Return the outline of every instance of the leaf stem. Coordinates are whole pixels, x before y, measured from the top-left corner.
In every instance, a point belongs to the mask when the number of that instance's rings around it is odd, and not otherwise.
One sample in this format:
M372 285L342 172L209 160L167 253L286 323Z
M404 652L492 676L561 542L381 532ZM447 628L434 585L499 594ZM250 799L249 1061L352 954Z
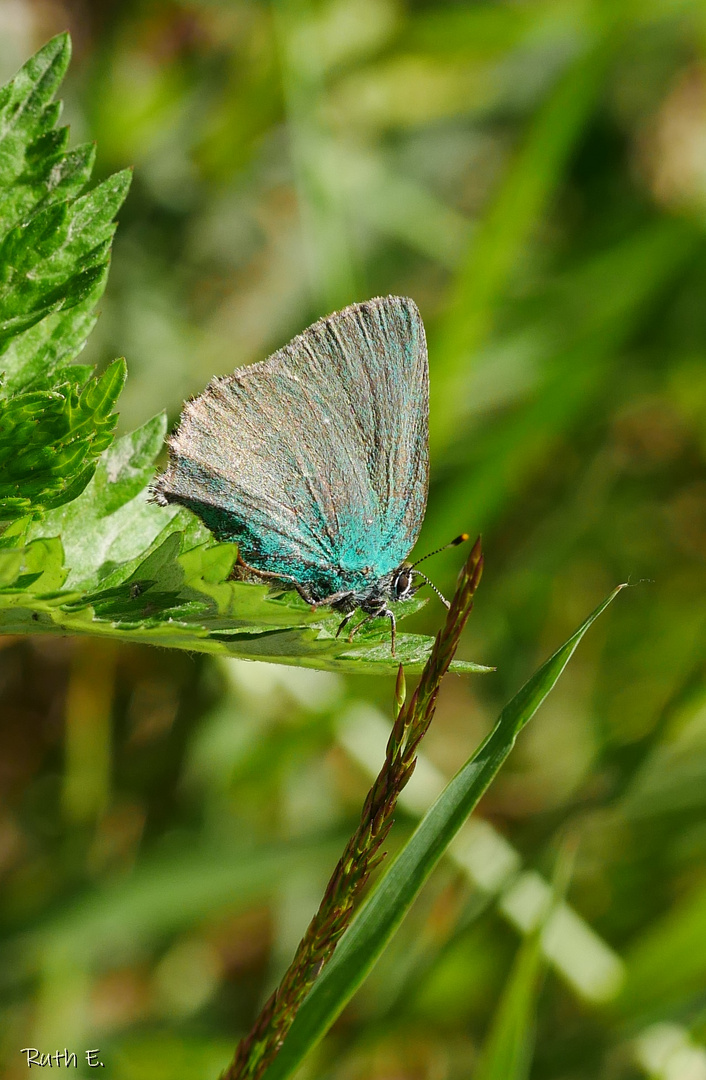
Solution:
M333 953L340 938L350 923L355 908L372 870L385 856L380 849L391 828L398 797L414 771L417 749L432 720L442 678L448 670L473 605L473 598L482 574L483 558L479 536L462 571L444 626L439 632L414 694L407 703L403 667L399 667L395 693L395 720L387 745L385 761L365 800L358 827L350 839L330 879L320 906L309 926L281 983L266 1002L249 1034L240 1042L233 1060L221 1080L259 1080L278 1052L302 1002Z

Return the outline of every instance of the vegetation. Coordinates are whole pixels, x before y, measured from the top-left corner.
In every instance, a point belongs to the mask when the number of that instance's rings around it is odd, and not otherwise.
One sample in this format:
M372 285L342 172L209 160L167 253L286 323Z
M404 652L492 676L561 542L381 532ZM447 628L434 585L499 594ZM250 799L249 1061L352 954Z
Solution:
M100 1050L109 1078L217 1077L289 966L348 836L372 863L378 839L391 849L364 906L334 951L307 953L306 997L268 1076L382 1077L571 1078L706 1075L703 604L705 538L704 167L698 153L706 128L701 6L696 2L397 3L387 0L138 2L93 5L75 21L76 56L62 89L79 146L73 148L53 100L69 63L66 36L51 39L0 96L0 517L0 691L3 757L0 839L3 1021L0 1042L9 1077L26 1073L21 1048ZM417 742L388 740L395 665L382 627L349 644L294 596L227 580L235 555L183 511L159 508L145 498L169 418L211 375L264 356L316 317L351 300L386 292L414 295L428 324L432 387L432 487L420 552L465 530L484 533L485 575L459 646L458 675L447 675L413 778L405 785ZM67 17L61 5L0 7L0 64L7 79ZM427 661L442 610L414 600L398 649L409 679ZM641 582L600 619L490 789L489 782L617 581ZM396 730L414 722L429 678L404 706L398 684ZM458 552L436 559L434 583L453 594ZM396 767L394 828L385 780ZM103 291L117 214L111 282Z

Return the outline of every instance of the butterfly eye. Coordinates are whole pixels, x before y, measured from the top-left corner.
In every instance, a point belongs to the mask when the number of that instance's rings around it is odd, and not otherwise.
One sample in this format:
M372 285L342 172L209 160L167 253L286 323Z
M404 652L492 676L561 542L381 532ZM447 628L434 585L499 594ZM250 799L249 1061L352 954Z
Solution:
M402 599L409 595L411 588L412 576L410 570L404 566L397 574L394 580L393 588L397 599Z

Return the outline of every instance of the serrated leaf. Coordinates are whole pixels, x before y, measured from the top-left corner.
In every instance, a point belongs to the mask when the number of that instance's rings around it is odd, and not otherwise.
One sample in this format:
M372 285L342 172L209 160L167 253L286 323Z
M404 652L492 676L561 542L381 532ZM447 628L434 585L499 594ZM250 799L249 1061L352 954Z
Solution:
M71 46L68 34L61 34L50 41L23 66L13 80L0 90L0 189L4 192L0 207L0 236L30 213L33 207L49 200L59 181L57 171L68 136L66 132L51 134L59 117L60 105L51 100L62 80L70 60Z
M71 307L48 314L40 321L12 338L0 355L0 376L2 380L2 390L6 395L28 387L48 388L57 379L64 378L61 366L68 363L79 354L96 321L94 309L104 290L108 268L104 269L82 301Z
M86 196L51 205L20 221L0 242L0 343L7 341L55 310L72 307L79 303L103 277L114 229L113 216L126 194L130 179L130 172L126 171L110 178ZM92 163L93 149L87 167Z
M30 590L6 588L0 595L0 632L93 633L169 647L332 670L378 673L396 670L401 661L412 671L420 670L430 652L430 637L398 633L396 657L392 658L387 620L372 624L351 642L336 635L342 617L329 609L313 610L295 593L228 579L237 554L235 545L217 543L195 516L182 509L161 507L151 502L148 487L166 430L166 417L158 415L135 432L117 439L102 457L93 477L79 498L51 512L30 527L25 557L16 570L17 575L37 571L37 558L32 546L40 541L64 546L63 579L56 563L57 546L51 548L52 563L42 580L33 582ZM426 601L418 597L397 606L399 619L419 609ZM475 672L489 670L460 660L453 670ZM17 532L16 547L24 534Z
M100 378L90 380L81 388L72 380L53 390L38 390L16 394L0 402L0 521L29 513L34 515L73 499L83 490L93 474L97 459L106 447L117 418L112 412L125 379L126 371L123 360L113 362Z
M35 516L75 498L91 479L98 455L110 444L116 417L110 415L125 376L123 361L115 363L100 379L90 380L86 370L69 373L66 369L79 353L94 322L93 309L104 289L115 215L131 182L128 170L111 177L84 195L93 165L96 147L88 143L68 151L68 129L54 130L61 108L52 100L70 60L69 36L61 34L40 50L0 92L0 393L0 521L29 513Z
M78 584L85 590L96 588L118 565L144 558L150 546L176 516L173 510L158 507L148 502L147 486L154 470L154 459L162 446L166 430L166 417L159 414L136 431L117 439L102 456L91 483L79 498L47 514L34 531L35 536L61 535L72 585Z

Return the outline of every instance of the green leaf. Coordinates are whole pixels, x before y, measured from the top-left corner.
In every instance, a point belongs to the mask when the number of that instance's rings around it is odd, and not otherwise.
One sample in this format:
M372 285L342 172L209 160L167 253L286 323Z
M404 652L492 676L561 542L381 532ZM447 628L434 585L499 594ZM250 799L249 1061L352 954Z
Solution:
M14 79L0 90L0 188L4 193L0 208L0 236L27 217L35 207L63 195L62 186L68 169L63 151L68 140L68 130L52 131L58 119L60 108L52 99L65 74L71 56L71 46L68 33L54 38L23 66Z
M597 607L580 627L528 681L502 711L491 733L446 787L383 876L343 937L330 963L324 970L300 1009L278 1056L265 1074L267 1080L283 1080L294 1072L309 1051L325 1034L370 971L399 926L425 881L470 813L475 807L510 752L520 731L532 717L556 683L586 631L613 600L623 586L619 587Z
M12 339L0 354L0 369L2 381L2 388L5 393L17 392L27 386L46 388L53 385L53 374L79 354L96 321L94 309L104 290L107 277L107 267L80 303L47 315L37 323Z
M116 361L100 379L90 379L91 370L71 367L94 323L93 310L105 286L115 214L125 197L130 181L129 170L112 176L86 194L82 193L91 175L96 148L88 144L67 151L68 129L54 130L61 109L52 99L70 60L69 36L61 34L40 50L0 92L0 397L0 521L30 514L35 517L74 498L85 488L95 469L96 459L112 440L116 416L110 416L125 378L124 361Z
M46 513L38 523L16 522L0 541L0 633L90 633L177 648L340 671L380 673L396 671L400 661L412 672L421 670L432 645L430 637L398 633L396 658L391 655L389 628L385 619L368 626L350 643L345 636L335 637L342 617L330 609L313 610L294 592L281 593L267 586L228 579L238 551L235 545L217 543L197 518L186 510L159 506L150 500L149 485L166 430L166 418L158 415L136 431L116 440L103 454L93 476L80 496ZM89 383L89 404L106 411L118 385L106 376L99 384ZM417 597L398 606L399 618L418 610L426 600ZM453 667L458 672L484 672L490 669L460 660Z
M117 359L98 379L91 379L81 388L68 375L63 383L50 390L32 390L15 394L0 402L0 520L31 514L37 516L43 508L52 508L73 499L86 485L94 472L97 459L110 442L117 417L112 412L126 377L125 362Z
M70 308L81 302L103 278L115 226L112 217L124 199L130 182L130 173L125 171L110 178L84 197L50 206L39 211L10 230L0 244L0 346L47 315L63 308ZM87 166L89 174L93 156L92 151Z

